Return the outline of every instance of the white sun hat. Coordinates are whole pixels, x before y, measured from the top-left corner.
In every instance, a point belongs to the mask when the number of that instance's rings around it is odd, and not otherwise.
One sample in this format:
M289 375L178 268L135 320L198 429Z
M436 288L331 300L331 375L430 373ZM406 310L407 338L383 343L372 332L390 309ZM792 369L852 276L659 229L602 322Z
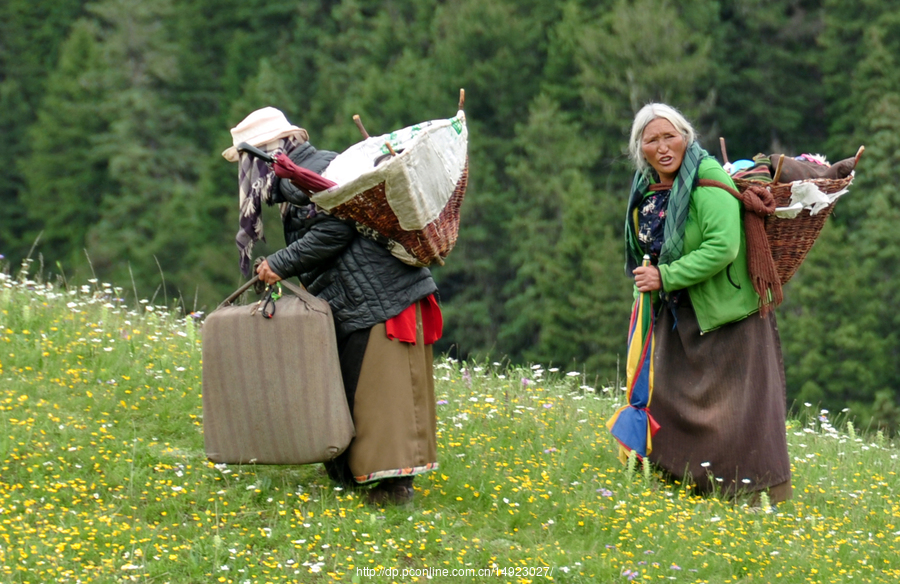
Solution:
M298 136L302 141L308 140L308 134L306 130L289 123L285 115L279 110L273 107L265 107L255 111L250 114L236 126L230 130L233 140L233 146L223 151L222 156L230 162L238 162L239 154L236 148L238 144L244 142L256 147L261 147L270 142L294 135Z

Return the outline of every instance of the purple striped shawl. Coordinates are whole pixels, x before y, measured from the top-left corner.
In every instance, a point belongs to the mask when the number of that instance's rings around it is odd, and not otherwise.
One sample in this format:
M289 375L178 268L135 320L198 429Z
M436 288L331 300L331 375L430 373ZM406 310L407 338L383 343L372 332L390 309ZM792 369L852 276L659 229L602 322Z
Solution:
M240 227L235 239L239 252L239 263L242 274L246 277L250 276L252 249L255 242L261 240L265 241L262 217L262 201L271 204L273 195L272 190L276 176L268 164L242 151L239 160L239 221ZM273 156L279 153L288 153L302 142L295 135L268 143L258 148Z

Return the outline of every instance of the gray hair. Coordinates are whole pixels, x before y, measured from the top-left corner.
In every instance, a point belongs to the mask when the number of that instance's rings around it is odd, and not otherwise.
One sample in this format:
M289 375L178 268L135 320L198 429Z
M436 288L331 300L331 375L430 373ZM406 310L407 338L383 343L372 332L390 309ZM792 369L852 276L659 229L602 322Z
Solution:
M646 126L656 119L663 118L670 122L685 140L686 146L690 146L696 140L696 132L690 123L678 110L666 104L658 103L649 103L639 110L634 119L629 144L629 155L637 171L642 174L648 175L650 171L650 166L644 157L642 149L642 136Z

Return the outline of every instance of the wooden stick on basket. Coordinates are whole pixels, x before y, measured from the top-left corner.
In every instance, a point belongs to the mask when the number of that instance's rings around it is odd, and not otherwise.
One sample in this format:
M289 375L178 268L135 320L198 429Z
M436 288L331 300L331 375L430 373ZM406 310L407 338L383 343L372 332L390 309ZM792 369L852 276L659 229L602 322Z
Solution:
M353 115L353 120L355 123L364 139L368 139L370 136L366 130L363 124L359 115ZM392 157L397 155L393 148L389 142L385 142L386 147Z
M778 160L773 178L771 183L778 183L782 173L784 158L784 154L781 154Z
M358 114L353 115L353 119L359 130L364 139L368 139L370 137L368 133L364 127L360 117Z

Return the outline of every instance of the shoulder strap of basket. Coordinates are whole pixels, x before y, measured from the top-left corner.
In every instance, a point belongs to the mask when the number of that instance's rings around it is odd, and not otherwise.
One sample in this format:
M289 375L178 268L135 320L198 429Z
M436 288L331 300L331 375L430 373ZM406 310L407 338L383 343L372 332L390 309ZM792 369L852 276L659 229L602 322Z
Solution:
M740 192L725 183L709 179L699 179L699 186L720 188L736 197L744 205L744 224L747 247L749 273L755 290L760 298L760 311L762 316L783 301L783 293L780 278L776 270L765 228L765 218L775 212L776 204L773 194L763 185L752 185Z
M725 190L737 198L743 201L743 197L741 193L732 187L722 182L710 179L699 179L698 183L700 187L701 186L716 187Z

